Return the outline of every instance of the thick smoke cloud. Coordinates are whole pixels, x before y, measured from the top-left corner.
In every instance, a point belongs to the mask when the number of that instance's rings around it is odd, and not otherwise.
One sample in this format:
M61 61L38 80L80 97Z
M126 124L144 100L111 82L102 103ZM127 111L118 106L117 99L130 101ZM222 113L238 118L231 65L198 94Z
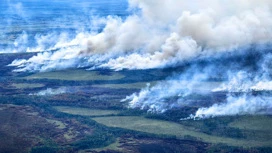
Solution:
M77 48L73 48L74 59L80 56L88 57L89 65L94 65L118 70L123 69L143 69L161 67L172 65L201 56L211 56L217 53L239 49L254 44L261 44L270 43L272 35L272 15L271 11L272 5L270 1L263 0L256 2L252 0L233 1L225 1L211 0L203 2L198 0L190 1L176 1L172 0L168 1L164 0L159 3L153 0L149 1L133 0L129 0L131 10L137 10L125 19L118 17L109 17L102 19L105 25L102 32L98 32L84 33L84 38L77 36L72 40L68 40L67 43L71 43L71 41L77 41ZM66 49L62 49L52 53L51 57L59 57L51 59L55 64L63 60L70 52L66 53ZM26 68L18 70L31 70L32 60L25 60L24 65L16 63L12 64ZM97 62L93 56L99 54L104 57L102 61ZM40 63L40 66L51 64L45 61ZM81 64L70 64L75 67ZM33 71L41 71L38 68Z
M232 6L228 5L223 5L226 1L210 1L216 3L207 3L213 5L209 8L202 7L206 5L201 2L196 3L201 6L202 10L182 11L182 15L178 17L178 19L174 26L175 34L182 39L188 37L196 42L197 46L189 52L195 57L205 56L209 59L214 57L210 55L226 51L233 51L242 50L245 52L238 56L245 56L250 49L250 45L257 45L264 46L270 43L272 34L270 26L271 24L271 2L267 1L262 1L258 3L251 1L231 1ZM228 71L227 76L227 80L218 87L211 90L211 92L226 92L227 96L224 102L207 107L199 108L196 113L187 118L201 118L228 115L247 114L271 114L272 103L270 94L263 94L255 95L250 92L257 91L268 91L272 89L269 86L271 78L270 57L266 52L260 53L263 57L263 61L259 60L251 61L253 65L259 69L257 72L242 66L237 70L233 70L229 67L223 67ZM129 106L133 108L139 108L157 112L163 112L174 107L182 107L186 102L183 97L192 94L200 92L192 88L192 85L199 84L216 74L210 71L207 73L200 72L197 68L193 72L186 72L177 77L178 82L169 83L169 81L165 83L159 84L155 87L143 89L140 93L131 95L124 100L129 100ZM135 1L138 5L142 6L145 17L152 20L152 16L156 16L159 21L152 21L162 23L171 18L165 17L163 13L158 13L161 8L157 6L148 5L143 1ZM207 67L212 67L213 71L221 71L222 65L215 68L216 64L211 64ZM164 6L161 12L169 12L170 9L176 10L174 6L170 8ZM173 103L168 97L178 96ZM242 92L242 95L233 95L232 92ZM175 53L179 53L179 49L182 51L184 50L181 46ZM192 78L183 79L187 75L191 75ZM164 93L168 89L172 89L170 93ZM184 60L178 57L177 61ZM194 80L200 76L203 78ZM152 11L148 10L151 8L155 9ZM190 82L187 85L184 81ZM201 48L200 51L195 48ZM185 86L185 89L180 88ZM126 59L129 61L132 59Z
M195 114L190 115L187 119L207 118L210 117L230 115L251 114L272 114L271 77L271 54L271 50L269 47L268 51L252 51L251 54L244 53L240 55L235 55L231 57L226 56L209 58L203 59L203 61L188 67L187 71L181 73L177 76L171 78L152 87L147 87L139 92L132 95L123 100L128 102L130 108L138 108L149 111L162 113L170 109L176 108L180 108L187 105L191 106L208 105L204 107L200 107ZM212 99L208 99L208 104L197 104L192 101L187 100L197 95L208 96L217 94L218 93L222 93L226 95L226 98L216 99L216 101ZM227 78L221 78L217 81L213 81L215 76L227 76ZM244 61L243 59L248 59Z
M181 107L185 105L192 105L184 101L186 97L191 95L197 93L207 94L219 84L215 82L204 82L208 79L209 75L208 75L212 69L209 67L205 69L201 69L196 66L193 66L185 72L178 76L174 76L165 81L162 81L152 87L148 85L138 93L135 93L131 95L126 97L123 101L129 101L129 108L138 108L146 110L150 112L158 112L160 113L172 108Z
M116 70L129 69L139 69L160 68L178 66L184 62L193 63L202 60L209 63L202 67L198 64L189 67L188 70L152 87L147 87L139 92L127 97L124 101L128 101L130 107L144 109L154 112L163 112L172 108L184 106L184 98L194 94L212 94L218 92L226 92L226 99L219 104L212 104L207 107L200 108L191 118L241 114L271 113L271 95L260 93L256 95L251 92L271 91L271 63L272 19L272 2L268 0L255 1L251 0L209 0L205 1L195 0L188 1L182 0L160 0L129 0L131 14L125 18L111 16L94 20L92 25L101 25L102 30L77 33L73 38L65 35L56 36L54 45L49 48L42 46L49 41L49 37L43 36L37 37L38 45L36 51L44 51L28 59L18 59L9 64L18 68L14 71L46 71L76 67L107 68ZM225 80L217 86L209 84L211 78L220 74ZM24 36L16 41L23 43L27 40ZM200 86L211 86L204 90ZM243 94L232 95L238 92Z
M238 96L234 96L228 95L226 102L226 103L219 104L215 104L208 108L202 108L198 109L194 116L191 117L196 118L204 118L217 116L234 115L256 114L272 114L272 106L271 102L272 98L271 96L258 96L243 94L245 95Z

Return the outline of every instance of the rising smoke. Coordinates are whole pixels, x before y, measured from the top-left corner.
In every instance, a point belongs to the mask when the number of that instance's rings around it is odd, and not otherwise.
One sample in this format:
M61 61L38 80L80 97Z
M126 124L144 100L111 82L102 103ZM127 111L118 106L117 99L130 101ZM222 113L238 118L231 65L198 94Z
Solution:
M36 93L32 93L28 95L44 96L48 96L55 95L63 94L68 92L67 88L63 87L61 87L56 89L48 88L45 90L40 91Z
M104 21L104 27L102 32L90 32L80 33L72 39L64 39L64 41L59 41L63 36L55 40L64 44L69 44L68 47L51 53L50 58L53 62L47 60L43 60L41 56L48 56L48 53L40 54L34 58L41 58L40 63L35 63L32 58L28 60L13 63L14 66L24 66L17 71L23 71L27 70L40 71L39 67L45 67L42 65L52 65L51 68L58 64L51 64L61 62L67 58L68 53L70 58L88 58L89 64L118 70L125 69L143 69L161 67L177 64L185 60L190 60L202 56L212 56L217 53L235 50L253 44L264 44L270 42L272 35L272 31L270 27L272 26L271 9L272 5L270 1L263 0L256 2L252 0L230 1L209 0L204 2L196 0L188 2L184 1L177 2L173 0L167 1L165 0L159 3L153 0L148 2L139 0L129 0L130 4L131 10L140 9L130 15L125 19L110 16L105 19L98 20L98 22ZM95 61L97 54L105 57L98 61ZM58 48L64 46L57 43L53 48ZM77 46L72 48L72 53L69 51L70 45ZM45 48L38 45L39 50L44 50ZM39 66L33 70L33 63ZM82 65L80 64L70 64L75 67Z
M128 101L130 107L145 109L155 112L163 112L174 107L179 107L183 105L183 98L189 95L222 92L226 92L227 99L222 103L199 109L193 117L208 117L225 115L265 113L270 115L272 106L269 94L252 95L253 91L271 90L271 62L272 20L272 2L268 0L255 1L251 0L209 0L205 1L195 0L189 1L163 0L159 2L155 0L129 0L131 14L124 19L120 17L110 16L93 21L93 25L100 25L104 28L100 31L82 32L69 39L66 34L58 36L54 45L49 48L43 47L44 41L49 41L47 36L36 37L39 45L33 50L44 51L28 59L18 59L9 64L18 68L14 71L45 71L75 67L109 68L114 70L159 68L179 66L184 62L192 62L205 61L207 65L194 64L186 71L158 84L153 87L147 87L139 92L127 97L124 101ZM212 86L205 90L196 88L208 82L216 75L222 76L226 80L216 87ZM242 92L242 95L232 95L236 92ZM24 36L17 41L25 42ZM174 96L175 100L168 99Z

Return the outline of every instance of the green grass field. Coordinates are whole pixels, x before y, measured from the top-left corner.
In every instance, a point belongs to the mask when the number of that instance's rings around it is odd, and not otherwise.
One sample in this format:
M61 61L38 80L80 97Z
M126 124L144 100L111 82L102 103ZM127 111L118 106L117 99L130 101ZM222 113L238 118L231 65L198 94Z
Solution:
M74 115L89 116L99 116L112 115L116 115L120 113L119 111L111 110L106 110L92 109L76 107L60 106L54 106L56 107L52 107L54 108L58 111L65 113Z
M156 134L161 134L166 135L175 136L179 138L183 138L186 136L192 136L197 138L205 142L214 143L221 143L226 144L231 146L250 147L271 146L272 142L270 141L261 142L252 140L249 141L247 140L228 138L221 137L210 135L204 133L191 130L187 127L173 122L164 121L151 119L147 119L142 117L128 116L117 116L113 117L101 117L91 118L94 120L99 123L103 124L110 127L115 127L127 129L144 132Z
M255 115L257 116L242 116L233 122L228 125L231 127L232 127L240 129L248 139L252 139L262 141L271 141L272 139L272 117L266 116L261 116Z
M150 86L154 86L156 83L156 81L152 82L141 82L135 83L119 84L101 84L93 85L93 87L111 88L114 89L141 89L147 86L147 84L151 83L150 84Z
M77 70L76 70L67 70L63 71L59 71L49 72L37 73L23 78L28 80L33 79L52 79L59 80L78 81L84 81L101 80L115 80L122 79L124 76L117 72L115 72L111 75L102 75L100 74L96 71Z
M242 116L238 118L238 119L233 122L229 124L229 126L237 128L244 130L250 130L263 131L267 131L267 132L272 134L272 117L266 116L261 116L255 115L257 116Z
M17 89L28 89L37 88L44 87L44 84L36 83L31 83L33 84L27 83L14 83L10 86Z

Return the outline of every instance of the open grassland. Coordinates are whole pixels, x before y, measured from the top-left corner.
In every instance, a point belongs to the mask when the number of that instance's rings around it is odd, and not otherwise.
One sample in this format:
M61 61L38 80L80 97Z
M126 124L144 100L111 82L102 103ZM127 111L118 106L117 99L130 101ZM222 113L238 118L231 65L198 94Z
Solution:
M177 123L165 121L151 119L147 119L142 117L129 116L125 116L119 117L121 116L117 116L113 117L101 117L91 118L94 120L99 123L103 124L110 127L115 127L127 129L144 132L156 134L159 134L175 136L179 138L183 138L187 136L191 136L199 139L205 142L214 143L221 143L226 144L232 146L253 147L267 146L267 147L272 145L272 142L270 141L261 142L252 140L249 141L247 140L228 138L210 135L204 133L191 130L185 126L181 125Z
M119 111L111 110L106 110L92 109L76 107L60 106L55 106L54 108L58 111L65 113L74 115L91 116L97 116L114 115L119 114Z
M122 89L120 88L125 89L141 89L145 87L149 84L151 85L149 86L154 86L156 83L156 81L152 82L142 82L134 83L118 84L101 84L93 85L93 87L111 88L114 89Z
M258 116L244 116L240 117L236 120L233 122L229 124L229 126L237 128L244 130L250 130L263 131L267 131L268 133L272 133L272 116L260 116L256 115Z
M159 82L157 81L153 81L149 82L141 82L133 83L115 84L97 84L92 86L95 87L99 87L106 88L119 89L123 88L124 89L141 89L147 87L148 83L150 87L151 87L157 84ZM206 91L210 91L219 87L222 82L200 82L198 83L193 85L192 88L193 90ZM167 82L172 83L170 82L174 83L178 81L177 80L171 80ZM181 86L180 85L180 90L181 90L185 87Z
M13 83L11 84L7 84L9 85L3 84L1 84L0 87L4 88L2 89L7 89L7 90L11 89L15 90L13 89L31 89L44 87L45 85L41 83Z
M252 139L262 141L271 141L272 139L272 117L270 116L260 116L256 115L258 116L243 116L238 118L238 119L228 125L231 127L240 129L247 138L248 139Z
M113 73L109 75L103 75L98 73L100 72L95 71L77 70L67 70L63 71L59 71L49 72L37 73L23 78L26 79L51 79L58 80L77 81L84 81L101 80L115 80L122 79L124 76L117 72L113 72Z
M12 85L11 83L11 88L22 89L28 89L37 88L44 87L44 84L36 83L30 83L32 84L28 83L13 83Z

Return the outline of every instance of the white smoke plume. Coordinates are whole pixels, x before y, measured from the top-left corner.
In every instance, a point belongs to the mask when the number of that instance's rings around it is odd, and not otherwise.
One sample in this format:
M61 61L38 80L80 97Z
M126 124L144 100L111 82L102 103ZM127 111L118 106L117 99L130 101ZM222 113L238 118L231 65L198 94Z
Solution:
M205 94L211 92L219 84L215 82L206 82L208 75L206 74L210 73L210 68L204 70L200 70L196 67L192 67L192 68L188 70L181 75L170 78L166 81L162 81L158 83L152 87L148 86L140 91L139 93L135 93L129 96L121 101L129 101L129 108L138 108L150 111L151 112L164 112L169 109L186 105L183 99L185 97L195 93L200 93Z
M159 2L156 0L129 0L131 14L124 19L120 17L110 16L98 20L98 23L102 23L103 27L101 32L96 31L79 33L72 39L55 39L65 45L59 45L57 41L52 47L54 51L49 51L40 53L28 59L18 59L12 62L9 66L17 66L16 71L47 71L57 69L63 69L71 67L79 67L108 68L116 70L129 69L140 69L161 68L178 65L184 62L191 62L203 59L209 60L210 59L232 55L246 56L250 51L252 46L266 46L264 50L268 50L272 48L267 48L272 40L272 1L268 0L208 0L204 1L198 0L162 0ZM264 61L258 64L258 60L253 61L249 64L253 64L259 69L252 74L252 70L246 68L235 69L224 67L228 73L223 73L227 78L225 82L220 86L213 88L209 92L217 92L222 91L227 93L238 92L242 92L245 94L239 97L228 94L227 99L222 103L199 109L193 117L208 117L226 115L242 114L271 113L271 104L269 95L251 95L250 91L271 90L267 83L271 81L270 54ZM210 64L208 70L202 71L198 68L180 74L171 81L164 81L153 87L148 87L139 92L127 97L124 101L129 101L129 106L157 112L163 112L174 107L182 106L182 97L195 93L200 93L204 92L195 88L206 82L214 75L216 71L222 71L222 67L215 64ZM41 42L37 50L47 50L43 47L44 41L48 41L49 37L37 37L37 42ZM264 57L268 54L261 49L257 53ZM176 102L171 102L171 97L175 97ZM233 63L239 65L239 60Z
M272 24L272 3L267 0L263 0L256 2L252 0L229 1L209 0L204 2L199 0L187 1L183 0L179 1L172 0L168 1L164 0L158 2L154 0L147 1L139 0L129 0L131 10L140 10L124 19L109 16L105 20L105 26L101 33L85 33L86 37L76 37L73 41L79 41L77 49L73 48L72 56L75 58L82 55L89 58L90 65L94 64L99 67L105 67L117 70L126 69L143 69L161 67L172 65L201 56L212 56L217 53L239 49L254 44L261 44L270 43L272 36L272 32L271 28ZM56 65L70 53L64 49L51 54L52 60ZM32 70L32 59L26 61L19 67L24 67L23 69L19 68L19 70ZM105 56L103 63L96 63L95 58L91 55L96 55ZM46 65L50 63L44 61L39 64ZM58 56L57 58L52 58Z
M189 70L182 73L178 77L174 77L177 81L170 80L168 81L162 82L150 88L148 87L139 92L127 97L124 101L128 101L130 108L138 108L154 112L164 112L170 109L187 105L194 105L193 103L189 103L183 98L187 96L191 97L195 94L202 94L200 95L213 94L218 92L222 92L226 94L226 99L221 99L221 101L216 101L211 106L201 107L197 110L195 114L190 115L187 119L196 119L230 115L253 114L272 114L271 77L271 68L270 68L271 53L262 54L263 57L259 59L251 59L252 67L257 66L257 70L255 71L248 68L243 68L243 64L241 61L240 65L236 63L230 63L236 65L237 67L241 66L240 70L236 71L231 69L227 63L225 63L228 59L223 59L220 64L211 63L203 67L207 68L202 70L197 66L192 66ZM221 74L228 76L225 80L214 83L209 81L209 79L216 75ZM227 67L228 72L222 73ZM170 99L174 97L174 101Z
M238 96L239 97L229 95L226 103L219 104L215 104L210 107L206 108L202 108L198 109L194 116L191 117L195 118L206 118L218 116L235 115L256 114L272 114L272 106L271 102L272 98L271 96L258 96L248 95L244 94L246 95Z
M196 112L196 113L185 119L207 118L211 117L231 115L254 114L272 114L272 110L271 81L267 82L259 82L255 84L249 81L250 78L244 78L240 80L237 80L237 76L235 81L232 80L223 82L224 83L217 82L215 83L207 81L206 79L211 76L208 74L202 74L198 73L194 74L190 73L185 73L180 76L174 81L172 80L161 82L153 87L147 87L139 92L126 97L123 101L127 101L130 108L136 108L146 110L150 112L161 113L174 108L180 108L187 105L191 106L195 104L186 102L186 97L194 96L194 94L200 94L202 95L211 94L214 92L223 92L227 94L226 98L223 102L219 101L209 107L200 107ZM183 76L192 74L192 78L187 78ZM244 72L238 72L238 76L239 74ZM255 95L254 92L258 92ZM234 72L233 75L236 75Z
M48 88L45 90L40 91L37 93L28 94L31 95L42 96L57 95L67 93L68 91L65 87L61 87L61 88L54 89L50 88Z

